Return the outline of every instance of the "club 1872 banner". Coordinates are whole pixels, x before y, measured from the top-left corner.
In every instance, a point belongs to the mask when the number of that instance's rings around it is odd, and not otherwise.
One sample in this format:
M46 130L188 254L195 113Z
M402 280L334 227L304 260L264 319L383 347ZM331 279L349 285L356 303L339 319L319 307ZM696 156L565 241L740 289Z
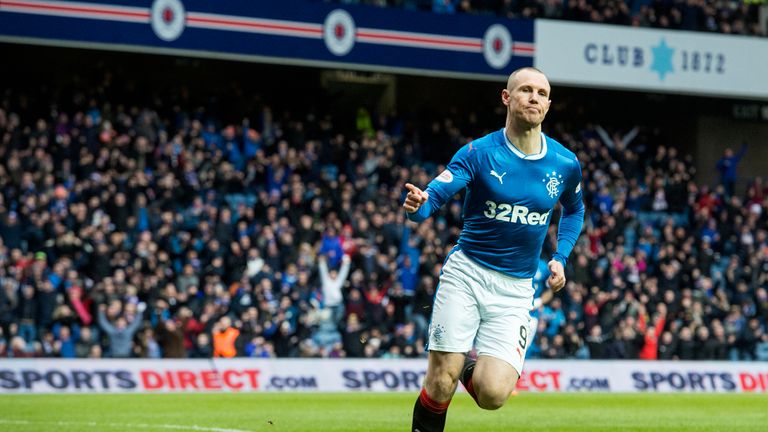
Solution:
M663 93L697 94L733 98L768 99L768 38L709 34L672 30L642 29L618 26L575 23L549 20L536 20L535 27L536 51L535 66L545 71L553 82L570 85L605 88L631 89Z

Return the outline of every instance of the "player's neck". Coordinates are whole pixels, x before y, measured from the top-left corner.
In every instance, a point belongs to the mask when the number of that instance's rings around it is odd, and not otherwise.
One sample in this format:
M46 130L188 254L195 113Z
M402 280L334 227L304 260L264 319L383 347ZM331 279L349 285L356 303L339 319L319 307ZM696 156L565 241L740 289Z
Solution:
M508 123L505 131L507 138L518 150L527 155L540 153L542 149L541 136L541 128L540 126L533 128L515 128L514 125Z

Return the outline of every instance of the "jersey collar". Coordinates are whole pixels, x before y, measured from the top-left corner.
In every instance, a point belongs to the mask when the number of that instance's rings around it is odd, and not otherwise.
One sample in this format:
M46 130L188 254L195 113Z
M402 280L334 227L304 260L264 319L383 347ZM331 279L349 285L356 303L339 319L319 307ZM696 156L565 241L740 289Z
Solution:
M543 158L547 153L547 141L542 131L541 134L541 149L539 153L527 155L520 151L515 145L511 143L506 135L506 128L502 128L502 133L503 137L508 148L517 156L522 159L527 160L538 160Z

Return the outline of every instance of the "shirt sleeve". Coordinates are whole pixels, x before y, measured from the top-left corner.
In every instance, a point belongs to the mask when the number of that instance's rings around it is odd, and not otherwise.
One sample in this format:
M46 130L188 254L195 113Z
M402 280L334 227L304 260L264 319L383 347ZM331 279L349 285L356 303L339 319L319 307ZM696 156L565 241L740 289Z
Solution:
M111 324L106 317L105 313L99 309L98 314L98 322L101 327L107 334L111 335L116 332L116 331L115 327L111 325Z
M443 172L430 182L426 190L429 198L417 211L412 213L406 212L408 219L415 222L420 222L427 219L433 214L453 196L468 186L473 178L473 172L471 168L470 157L477 150L472 150L472 143L461 148L454 156L451 161Z
M557 251L552 258L561 262L564 266L567 264L568 258L575 244L582 229L584 219L585 209L583 202L581 181L582 181L581 167L578 159L574 159L574 168L564 191L560 198L563 210L559 225L558 232Z

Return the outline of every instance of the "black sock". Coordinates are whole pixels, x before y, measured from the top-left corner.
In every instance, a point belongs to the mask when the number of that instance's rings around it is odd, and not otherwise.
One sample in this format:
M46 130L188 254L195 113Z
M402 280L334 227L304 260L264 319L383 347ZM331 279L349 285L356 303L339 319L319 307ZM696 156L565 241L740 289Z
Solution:
M468 356L465 360L463 368L459 378L462 384L467 388L470 381L477 361L470 358Z
M446 402L440 403L433 400L428 396L425 389L422 389L420 396L416 400L413 413L412 432L441 432L444 430L447 414L447 410L450 400Z
M467 391L468 393L475 401L477 404L477 395L474 388L472 381L472 377L476 364L476 360L467 357L464 364L462 371L460 375L460 381Z

